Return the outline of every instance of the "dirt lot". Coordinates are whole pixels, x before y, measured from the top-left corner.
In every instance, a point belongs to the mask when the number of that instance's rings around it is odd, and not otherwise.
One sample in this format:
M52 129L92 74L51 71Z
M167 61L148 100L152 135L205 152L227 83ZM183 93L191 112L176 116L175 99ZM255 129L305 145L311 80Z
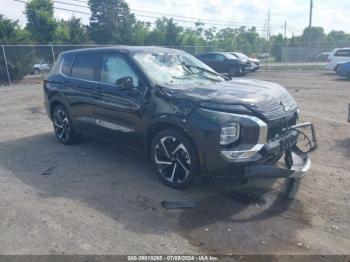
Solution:
M350 254L350 182L349 178L350 162L350 126L346 121L348 104L350 100L350 82L316 71L303 72L293 71L270 72L256 73L255 78L274 81L286 86L299 103L303 120L309 120L315 123L320 144L318 151L312 154L312 169L304 179L296 200L292 202L285 200L280 192L283 181L267 181L255 180L241 187L229 180L206 180L191 190L181 191L170 189L160 183L152 171L148 161L141 152L122 146L86 139L76 146L64 146L58 143L52 132L52 126L44 111L41 84L33 80L10 87L0 87L0 254L7 254L227 254ZM189 200L198 203L198 208L183 210L167 210L161 207L162 200L180 201Z

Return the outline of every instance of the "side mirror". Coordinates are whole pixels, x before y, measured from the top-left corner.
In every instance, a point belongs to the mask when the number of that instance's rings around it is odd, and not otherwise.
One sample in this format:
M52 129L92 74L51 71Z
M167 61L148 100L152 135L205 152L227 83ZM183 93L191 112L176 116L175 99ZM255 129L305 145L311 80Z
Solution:
M131 90L135 88L132 77L128 76L124 77L123 77L117 80L116 83L117 87L123 90Z

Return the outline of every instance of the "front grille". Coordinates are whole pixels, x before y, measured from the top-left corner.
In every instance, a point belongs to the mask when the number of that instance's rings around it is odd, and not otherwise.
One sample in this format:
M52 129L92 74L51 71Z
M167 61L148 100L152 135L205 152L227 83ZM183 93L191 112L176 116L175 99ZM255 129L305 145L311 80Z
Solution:
M297 113L293 113L289 115L288 116L273 120L269 121L268 124L268 141L278 138L283 135L286 131L287 128L296 124L297 120Z
M256 110L266 117L268 119L275 119L285 115L289 112L295 111L297 108L297 104L293 98L287 92L277 98L272 97L268 99L266 99L253 106L255 110Z

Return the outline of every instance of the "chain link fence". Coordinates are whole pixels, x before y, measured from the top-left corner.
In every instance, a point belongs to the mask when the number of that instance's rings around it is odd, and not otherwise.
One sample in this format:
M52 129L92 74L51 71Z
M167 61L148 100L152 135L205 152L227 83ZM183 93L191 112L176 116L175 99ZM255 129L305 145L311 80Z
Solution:
M287 63L300 62L325 62L327 58L327 54L332 52L336 48L341 48L350 47L350 41L332 41L320 42L312 43L313 44L305 43L295 43L285 44L281 45L281 62Z
M21 79L25 76L30 75L47 73L55 62L61 52L75 49L101 47L106 47L111 45L0 45L0 84L11 84ZM273 44L267 47L261 48L256 53L248 55L262 59L262 66L266 68L274 68L273 66L280 66L281 63L285 65L292 63L324 63L327 57L322 57L322 52L331 52L334 48L350 46L350 42L343 41L341 42L321 42L311 46L305 43L283 44ZM205 52L224 51L228 52L245 50L244 49L230 50L221 46L168 46L168 47L182 50L194 55L198 53ZM280 62L276 64L275 60Z

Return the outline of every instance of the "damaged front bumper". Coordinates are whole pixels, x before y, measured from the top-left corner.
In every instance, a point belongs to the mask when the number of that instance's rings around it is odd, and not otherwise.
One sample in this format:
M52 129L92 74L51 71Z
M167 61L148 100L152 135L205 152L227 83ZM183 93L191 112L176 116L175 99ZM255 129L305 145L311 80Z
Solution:
M287 194L288 198L293 199L297 191L301 179L311 167L311 161L308 157L308 153L314 151L317 147L317 143L315 131L313 124L309 123L304 123L290 127L291 130L298 131L297 140L291 142L290 140L281 142L280 146L284 153L284 167L282 166L261 164L252 164L245 167L245 176L248 178L285 178L289 179L287 186ZM301 138L303 142L297 141Z
M257 177L262 178L300 178L304 176L306 172L310 169L311 165L311 161L306 153L301 152L301 150L296 146L291 149L290 156L285 156L286 167L281 167L273 165L250 165L245 168L245 176L249 178ZM287 163L292 163L290 168L287 167Z

